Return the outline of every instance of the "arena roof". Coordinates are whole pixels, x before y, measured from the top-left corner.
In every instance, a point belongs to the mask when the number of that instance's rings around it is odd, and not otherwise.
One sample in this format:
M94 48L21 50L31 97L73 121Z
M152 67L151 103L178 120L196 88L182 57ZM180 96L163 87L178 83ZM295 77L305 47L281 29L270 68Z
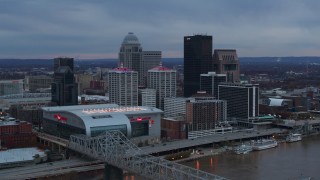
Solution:
M98 115L114 113L135 114L146 113L150 113L157 112L161 113L163 112L159 109L151 107L139 106L120 106L116 104L97 104L93 105L83 105L65 106L45 107L42 108L43 110L48 111L62 111L71 112L75 114L82 115Z

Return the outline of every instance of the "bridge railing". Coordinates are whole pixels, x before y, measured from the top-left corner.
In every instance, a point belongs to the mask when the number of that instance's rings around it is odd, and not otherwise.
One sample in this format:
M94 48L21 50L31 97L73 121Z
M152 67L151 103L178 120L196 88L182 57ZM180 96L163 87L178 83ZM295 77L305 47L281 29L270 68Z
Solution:
M142 150L135 145L123 134L119 131L109 131L99 136L90 138L84 135L73 135L70 137L69 148L97 159L102 160L109 164L129 171L150 179L169 180L205 180L209 179L222 180L227 179L222 177L199 170L173 162L157 157L149 155L143 153Z

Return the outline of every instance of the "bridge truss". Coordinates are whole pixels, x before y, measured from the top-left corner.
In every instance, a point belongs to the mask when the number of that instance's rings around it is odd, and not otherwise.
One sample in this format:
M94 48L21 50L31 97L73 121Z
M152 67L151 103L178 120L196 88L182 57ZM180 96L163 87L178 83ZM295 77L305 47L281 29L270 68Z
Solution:
M144 177L149 179L170 180L225 180L225 178L199 170L173 162L157 157L145 154L142 150L132 143L124 134L119 131L109 131L104 133L99 136L93 137L88 137L84 135L71 135L69 143L69 148L97 159L102 160L111 165L137 174Z

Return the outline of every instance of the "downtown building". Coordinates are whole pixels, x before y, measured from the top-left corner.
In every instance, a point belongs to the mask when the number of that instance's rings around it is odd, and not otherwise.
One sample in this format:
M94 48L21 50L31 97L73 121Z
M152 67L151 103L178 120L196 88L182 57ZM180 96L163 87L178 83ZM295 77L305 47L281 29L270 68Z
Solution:
M214 72L209 72L206 74L201 74L200 77L200 91L205 91L213 96L214 96L214 98L218 99L218 87L219 83L227 82L226 81L226 74L217 74Z
M148 71L148 79L147 77L148 82L147 84L149 89L155 89L156 91L156 107L162 110L164 109L164 98L167 97L175 97L176 95L176 70L170 69L162 66L161 62L160 65L149 70Z
M129 32L125 37L121 45L119 54L118 59L119 57L119 64L123 64L123 66L133 70L134 71L138 72L138 85L144 87L146 86L146 83L147 71L152 68L156 66L160 63L161 57L161 51L143 51L143 49L137 37L137 36L133 34L135 33Z
M199 90L199 78L200 74L207 73L213 71L212 52L212 36L202 35L197 35L193 36L185 36L184 39L184 97L189 97L195 93Z
M25 89L32 93L41 92L45 91L50 90L53 79L51 76L43 75L38 76L32 75L34 76L26 76L24 80L24 83Z
M62 57L64 58L55 58L54 61L54 74L52 84L51 83L52 102L59 106L77 105L78 103L78 86L76 82L75 84L73 58L66 58Z
M227 80L227 82L235 83L239 83L240 81L240 69L239 60L237 55L236 50L230 49L218 49L214 50L213 58L214 68L213 66L213 71L219 74L226 74Z
M156 107L156 90L154 89L145 88L143 89L139 89L138 92L138 104L139 106Z
M22 94L23 92L23 80L19 79L21 80L1 80L0 83L0 96L3 96L17 94Z
M186 105L187 101L192 99L193 98L177 97L165 97L164 100L164 117L172 117L185 116L186 112Z
M113 103L117 104L121 106L137 106L138 104L138 72L132 70L128 68L126 68L121 65L120 67L114 69L109 71L108 73L109 91L109 99L111 103Z
M223 133L226 129L231 130L231 128L224 128L220 127L221 123L227 120L227 102L223 100L208 100L194 99L186 103L186 122L188 126L188 139L198 138L201 137L211 135L218 133Z
M259 116L259 85L255 84L244 84L226 83L222 83L220 84L219 85L219 89L218 94L219 100L226 100L228 104L227 109L227 113L229 119L230 117L232 121L238 119L249 120L247 119L253 118Z

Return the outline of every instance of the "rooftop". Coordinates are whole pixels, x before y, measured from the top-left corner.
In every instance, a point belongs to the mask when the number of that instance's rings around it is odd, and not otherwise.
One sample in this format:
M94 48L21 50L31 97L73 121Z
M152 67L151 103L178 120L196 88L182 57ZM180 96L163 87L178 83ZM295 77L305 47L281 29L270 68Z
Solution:
M34 159L33 156L39 153L40 157L45 156L44 152L43 151L36 148L21 148L19 149L12 149L4 151L0 151L0 164L12 163L17 162L25 161L29 161Z
M140 44L138 39L136 35L135 36L133 32L129 32L125 37L122 43L123 44L135 44L139 45Z
M162 67L162 63L160 62L159 66L157 66L149 70L150 71L177 71L163 66Z
M42 108L43 110L48 111L57 111L57 112L61 111L70 112L81 116L86 115L95 115L114 114L116 113L133 114L158 112L162 112L162 111L156 108L141 106L120 106L116 104L96 104L92 105L83 105L65 106L45 107Z
M115 68L108 72L136 72L126 67L123 67L123 64L121 63L120 67Z

